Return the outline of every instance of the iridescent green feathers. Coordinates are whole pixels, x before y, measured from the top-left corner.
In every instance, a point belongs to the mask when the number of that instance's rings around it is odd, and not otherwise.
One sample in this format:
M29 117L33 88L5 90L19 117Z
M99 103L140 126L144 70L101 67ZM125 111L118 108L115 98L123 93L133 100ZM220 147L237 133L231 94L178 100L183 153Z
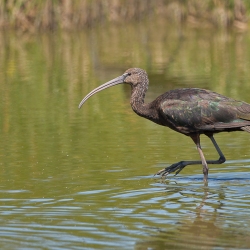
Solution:
M232 99L211 91L202 89L192 88L188 89L184 89L172 90L158 97L155 101L160 102L160 112L163 119L168 122L170 127L179 132L186 134L195 133L193 132L206 133L207 131L216 132L227 131L244 130L250 133L250 104Z

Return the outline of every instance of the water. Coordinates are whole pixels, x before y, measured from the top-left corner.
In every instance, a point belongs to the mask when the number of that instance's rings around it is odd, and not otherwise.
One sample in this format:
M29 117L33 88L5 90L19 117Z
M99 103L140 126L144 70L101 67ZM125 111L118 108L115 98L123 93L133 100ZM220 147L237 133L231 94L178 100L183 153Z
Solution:
M165 181L153 176L158 170L180 160L200 159L195 146L189 138L137 116L132 112L129 104L130 88L122 85L106 90L89 99L79 111L77 107L82 98L95 87L121 74L129 67L142 67L149 73L150 85L145 101L149 101L165 91L176 87L199 87L211 89L234 98L250 102L249 43L249 33L239 33L232 31L199 30L170 27L159 21L153 24L142 23L120 26L102 27L75 33L62 33L33 35L8 33L0 34L0 91L1 95L0 110L0 141L0 249L7 249L228 249L250 249L249 189L250 183L250 157L249 135L245 132L219 134L215 137L227 159L226 164L210 166L208 187L203 185L202 166L189 166L177 176L170 175ZM202 136L202 146L207 159L217 159L217 155L209 139Z

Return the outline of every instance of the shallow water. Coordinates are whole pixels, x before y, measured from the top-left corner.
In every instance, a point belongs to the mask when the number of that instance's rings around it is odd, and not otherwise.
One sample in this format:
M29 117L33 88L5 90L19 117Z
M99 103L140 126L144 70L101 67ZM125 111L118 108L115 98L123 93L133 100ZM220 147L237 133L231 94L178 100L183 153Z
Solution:
M195 146L189 138L141 118L132 112L129 103L130 91L129 86L116 86L93 97L79 110L77 106L83 97L95 87L121 74L129 67L140 67L147 70L150 80L146 101L150 101L165 90L181 87L198 87L207 88L234 98L250 102L249 43L249 34L230 31L201 30L168 27L159 21L157 27L142 23L125 26L97 28L76 33L65 33L33 35L1 34L0 51L1 102L0 161L1 170L0 181L0 249L189 249L250 249L249 189L250 183L250 156L249 135L245 132L226 133L215 135L216 139L227 159L226 164L210 166L208 187L203 185L202 166L188 166L177 176L171 175L165 180L153 176L158 170L180 160L199 159ZM207 159L218 159L210 140L202 136L202 146Z

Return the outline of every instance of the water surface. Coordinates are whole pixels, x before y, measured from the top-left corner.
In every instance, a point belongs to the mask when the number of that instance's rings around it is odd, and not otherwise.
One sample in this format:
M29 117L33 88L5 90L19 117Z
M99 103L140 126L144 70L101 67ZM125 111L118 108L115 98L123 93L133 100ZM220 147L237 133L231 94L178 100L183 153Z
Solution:
M249 43L250 34L231 31L200 30L169 27L160 21L153 24L141 23L124 26L102 27L75 33L63 33L34 35L6 33L0 35L0 67L1 87L0 118L1 123L0 138L1 169L0 182L0 249L189 249L250 249L249 189L250 183L250 156L249 135L245 132L216 134L216 139L227 159L226 164L210 166L208 187L203 186L202 166L189 166L177 176L170 175L165 181L153 175L160 169L180 160L199 159L194 143L189 138L139 117L132 112L129 104L130 88L122 85L106 90L88 100L80 111L77 107L82 98L95 87L123 73L128 67L142 67L149 73L150 85L146 98L147 102L167 90L180 87L198 87L210 89L234 98L250 102ZM209 140L202 135L202 146L207 159L217 159L217 155Z

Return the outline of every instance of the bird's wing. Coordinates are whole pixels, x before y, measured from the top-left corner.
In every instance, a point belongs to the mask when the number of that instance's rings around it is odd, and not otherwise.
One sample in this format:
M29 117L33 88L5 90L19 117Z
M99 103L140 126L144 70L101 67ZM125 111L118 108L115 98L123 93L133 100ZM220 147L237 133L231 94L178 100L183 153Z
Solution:
M229 130L235 128L239 128L250 125L250 104L243 102L234 100L229 98L227 99L223 97L223 99L218 98L213 100L205 99L200 99L193 101L189 100L185 101L181 100L167 100L161 103L161 113L165 119L170 125L171 128L173 128L182 133L190 133L204 130L207 131L217 131Z
M211 130L220 131L233 129L242 128L250 125L250 105L247 103L230 99L231 100L227 100L218 102L210 101L208 102L208 106L204 106L204 102L201 102L200 107L201 105L201 119L202 121L199 128L203 130Z
M167 126L181 133L187 134L193 132L197 131L196 127L200 125L202 121L201 118L201 108L198 104L198 102L194 102L172 99L166 99L165 101L161 102L160 107L160 111L161 117L163 121L162 123L166 126Z
M249 120L250 122L250 104L249 104L245 102L239 102L239 105L237 107L237 116L242 119L247 120Z
M202 124L201 128L205 130L212 128L215 130L220 130L218 131L225 130L235 129L239 128L249 132L250 128L247 126L250 126L250 104L241 101L231 100L230 101L226 101L218 103L218 108L212 115L214 119L212 123L208 124Z

